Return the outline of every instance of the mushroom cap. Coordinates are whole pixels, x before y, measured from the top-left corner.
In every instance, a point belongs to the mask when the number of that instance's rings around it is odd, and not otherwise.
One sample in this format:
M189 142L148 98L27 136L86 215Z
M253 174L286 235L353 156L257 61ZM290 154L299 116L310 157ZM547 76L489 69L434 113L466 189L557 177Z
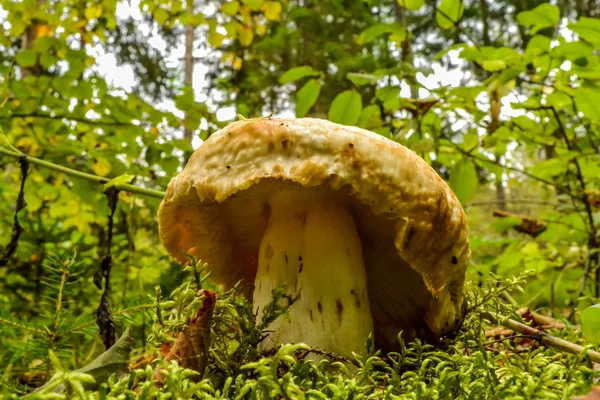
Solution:
M171 180L158 212L160 237L169 254L182 263L188 262L187 253L207 263L213 279L229 288L241 280L252 285L256 274L258 249L270 215L269 196L281 186L323 187L337 193L353 214L362 243L376 340L382 347L393 344L400 329L405 337L426 336L431 333L438 336L455 328L462 314L463 288L470 252L466 216L459 202L443 179L421 158L405 147L370 131L311 118L293 119L260 118L232 123L213 135L194 152L184 170Z

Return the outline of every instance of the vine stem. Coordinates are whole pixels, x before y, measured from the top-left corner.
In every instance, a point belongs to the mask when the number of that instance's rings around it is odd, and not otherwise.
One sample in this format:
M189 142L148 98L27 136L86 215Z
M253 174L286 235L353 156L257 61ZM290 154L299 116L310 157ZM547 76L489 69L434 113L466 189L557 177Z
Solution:
M38 166L56 171L61 172L67 175L102 184L109 183L110 179L72 169L40 159L30 156L26 154L17 152L0 147L0 154L15 158L24 158L30 163ZM142 188L131 184L119 183L114 186L120 191L125 191L159 199L163 198L165 193L164 192L152 189Z

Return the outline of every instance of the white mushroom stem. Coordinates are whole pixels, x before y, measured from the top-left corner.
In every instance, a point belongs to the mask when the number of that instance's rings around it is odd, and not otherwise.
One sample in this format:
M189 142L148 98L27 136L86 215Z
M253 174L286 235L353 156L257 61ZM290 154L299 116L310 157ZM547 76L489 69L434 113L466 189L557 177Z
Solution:
M284 343L302 342L311 346L350 356L352 352L364 353L366 340L373 327L367 291L367 281L360 240L352 217L345 207L332 196L316 190L303 194L294 190L278 193L270 203L271 213L268 227L261 242L258 267L253 298L260 319L264 307L272 301L272 290L285 285L286 293L299 299L289 308L289 315L278 318L267 328L273 331L263 343L263 348L269 348Z

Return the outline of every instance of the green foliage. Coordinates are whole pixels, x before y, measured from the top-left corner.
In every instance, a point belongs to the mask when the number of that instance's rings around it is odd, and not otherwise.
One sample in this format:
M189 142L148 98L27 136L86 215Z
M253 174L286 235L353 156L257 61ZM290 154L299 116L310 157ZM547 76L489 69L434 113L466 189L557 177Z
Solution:
M94 379L89 375L65 371L57 365L57 372L43 389L30 398L48 399L52 390L63 384L70 396L116 399L122 396L140 396L144 398L189 398L193 396L210 399L277 398L379 398L384 397L404 399L429 398L563 398L584 392L598 375L580 355L562 355L551 349L521 349L508 341L486 343L484 334L486 325L496 322L490 315L497 313L513 315L512 309L500 299L504 295L519 289L526 275L513 279L496 278L480 286L473 284L467 290L468 310L460 331L455 337L442 340L437 346L419 341L405 343L399 334L400 350L384 355L374 351L371 342L369 354L346 359L300 344L286 344L270 354L261 354L256 349L262 327L256 327L250 307L236 289L219 295L212 328L214 340L211 346L211 362L207 378L199 382L194 379L197 373L181 368L174 362L163 366L163 383L159 387L153 377L154 367L150 365L133 370L128 377L111 377L97 392L84 389ZM171 299L161 303L161 309L175 309L174 315L193 314L192 300L186 304L182 299L192 299L198 282L211 286L205 277L188 281L173 292ZM175 325L163 324L155 317L155 332L171 329ZM575 339L572 333L564 331L570 340ZM276 293L272 306L279 304ZM317 358L309 359L313 353Z
M581 322L582 326L581 330L584 338L592 343L600 343L600 305L594 305L584 309L581 313Z
M304 117L310 109L314 104L319 96L321 89L321 85L316 79L312 79L302 86L302 87L298 92L296 98L296 117Z
M349 90L341 93L335 98L330 107L328 115L328 119L331 121L346 125L354 125L358 122L362 109L362 100L360 96L357 92Z
M455 167L452 171L449 181L450 186L453 191L461 202L466 202L471 199L475 192L477 187L477 173L473 162L467 159L462 159Z
M542 4L532 10L520 12L517 16L517 20L519 24L530 28L532 35L543 29L554 26L559 22L560 16L560 12L559 7L548 4Z
M295 67L285 72L279 79L279 84L284 84L297 81L305 77L319 75L319 73L309 66L301 66L299 67Z
M449 29L458 24L463 15L464 9L464 4L462 0L441 0L436 13L436 19L439 26L443 29Z

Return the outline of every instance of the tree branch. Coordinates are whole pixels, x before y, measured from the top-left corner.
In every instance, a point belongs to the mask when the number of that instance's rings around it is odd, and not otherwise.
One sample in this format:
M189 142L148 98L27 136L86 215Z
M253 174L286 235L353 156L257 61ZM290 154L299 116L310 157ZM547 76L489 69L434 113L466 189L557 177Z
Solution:
M114 126L137 127L141 128L141 126L130 122L109 121L97 120L92 120L84 117L80 117L69 115L53 115L42 113L36 112L31 114L23 113L13 113L6 116L0 116L0 120L10 120L16 118L29 118L27 117L35 118L57 120L68 120L87 124L91 125L106 126Z
M577 174L577 179L580 183L582 194L582 198L590 226L591 233L593 236L592 240L595 245L597 238L597 234L594 222L593 211L590 204L586 190L586 184L582 174L581 168L579 162L575 156L572 160L576 168ZM551 110L556 120L561 134L566 144L569 151L573 151L573 147L570 142L567 135L566 131L558 114L558 113L554 107L548 108Z
M13 151L0 147L0 154L15 158L23 158L32 164L33 164L56 171L61 172L67 175L102 184L109 183L110 179L68 168L21 153ZM121 191L129 192L160 199L164 198L164 192L152 189L148 189L128 184L115 184L116 188Z

